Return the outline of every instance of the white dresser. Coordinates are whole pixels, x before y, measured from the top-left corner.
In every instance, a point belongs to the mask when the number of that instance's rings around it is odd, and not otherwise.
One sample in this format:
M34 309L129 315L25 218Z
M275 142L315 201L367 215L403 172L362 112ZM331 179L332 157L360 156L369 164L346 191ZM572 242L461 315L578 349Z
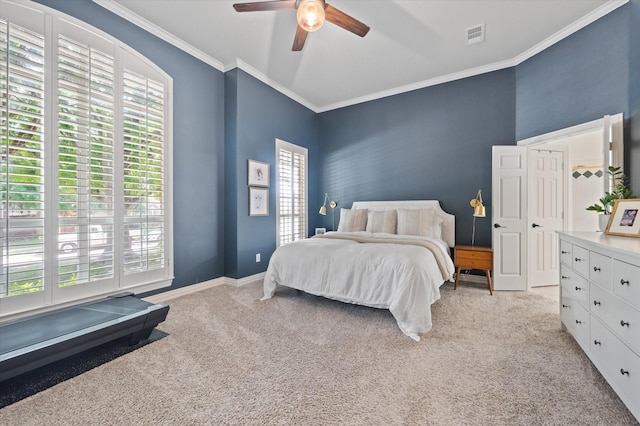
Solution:
M560 313L562 322L614 390L636 418L640 421L640 239L625 237L608 236L599 232L568 232L559 234L560 242Z

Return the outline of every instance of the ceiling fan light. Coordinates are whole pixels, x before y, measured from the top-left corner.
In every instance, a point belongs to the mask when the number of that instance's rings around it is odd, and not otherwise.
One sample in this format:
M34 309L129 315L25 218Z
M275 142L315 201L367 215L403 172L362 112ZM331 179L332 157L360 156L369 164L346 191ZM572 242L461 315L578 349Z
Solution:
M299 5L296 14L298 23L306 32L312 32L321 28L325 20L324 2L320 0L307 0L305 1L301 1Z

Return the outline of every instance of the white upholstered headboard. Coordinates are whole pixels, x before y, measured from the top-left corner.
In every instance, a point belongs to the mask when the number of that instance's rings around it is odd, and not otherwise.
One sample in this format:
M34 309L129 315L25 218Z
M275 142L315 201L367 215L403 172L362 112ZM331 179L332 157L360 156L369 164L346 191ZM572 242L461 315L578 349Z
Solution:
M354 209L366 209L375 211L399 209L419 209L427 207L434 207L436 212L443 220L442 228L444 241L451 247L455 247L455 216L446 212L442 209L438 200L409 200L405 201L354 201L352 207Z

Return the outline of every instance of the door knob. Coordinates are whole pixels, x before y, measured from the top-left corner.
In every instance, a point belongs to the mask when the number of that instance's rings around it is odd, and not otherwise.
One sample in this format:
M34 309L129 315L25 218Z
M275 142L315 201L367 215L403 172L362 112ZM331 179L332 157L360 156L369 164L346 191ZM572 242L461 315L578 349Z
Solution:
M542 227L542 225L539 225L535 223L533 223L532 226L532 228Z
M504 227L497 223L496 223L492 226L497 229L498 228L507 228L505 227Z

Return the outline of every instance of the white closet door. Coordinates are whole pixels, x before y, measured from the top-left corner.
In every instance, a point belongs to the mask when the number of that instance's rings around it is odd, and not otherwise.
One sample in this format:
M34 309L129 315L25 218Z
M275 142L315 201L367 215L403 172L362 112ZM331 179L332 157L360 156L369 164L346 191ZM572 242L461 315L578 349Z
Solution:
M493 146L492 155L492 196L493 200L492 217L493 230L492 235L492 242L494 253L493 285L495 290L527 290L527 187L526 183L527 173L527 147L513 146Z

